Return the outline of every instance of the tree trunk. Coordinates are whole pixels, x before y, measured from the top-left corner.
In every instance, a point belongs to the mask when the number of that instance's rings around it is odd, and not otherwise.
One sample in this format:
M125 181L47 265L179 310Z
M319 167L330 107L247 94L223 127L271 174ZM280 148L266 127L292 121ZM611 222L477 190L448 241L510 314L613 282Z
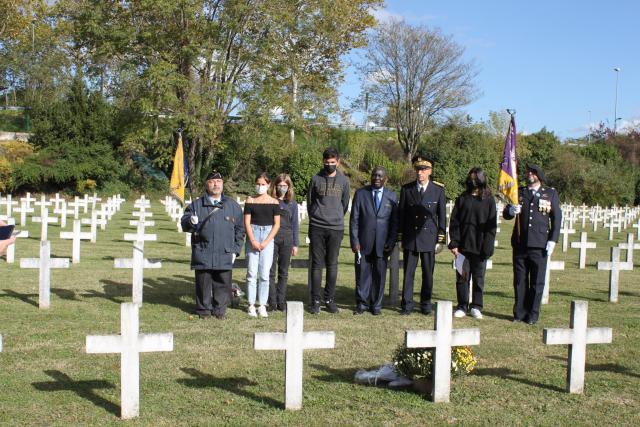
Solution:
M298 81L297 77L294 73L292 76L292 100L293 110L297 109L297 101ZM292 126L290 129L290 143L293 144L295 143L295 130Z

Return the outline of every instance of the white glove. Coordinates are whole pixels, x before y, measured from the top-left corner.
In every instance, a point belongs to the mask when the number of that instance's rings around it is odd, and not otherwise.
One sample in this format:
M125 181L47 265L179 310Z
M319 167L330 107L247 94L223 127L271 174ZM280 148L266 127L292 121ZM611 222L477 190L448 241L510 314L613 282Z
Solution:
M545 247L548 256L551 256L554 250L556 243L557 242L551 241L547 241L546 245L546 249Z
M509 212L510 216L514 216L520 213L521 211L521 205L509 205Z
M196 225L198 224L199 220L197 216L196 215L192 215L190 219L191 224Z
M232 264L234 263L236 258L236 254L234 252L232 255Z

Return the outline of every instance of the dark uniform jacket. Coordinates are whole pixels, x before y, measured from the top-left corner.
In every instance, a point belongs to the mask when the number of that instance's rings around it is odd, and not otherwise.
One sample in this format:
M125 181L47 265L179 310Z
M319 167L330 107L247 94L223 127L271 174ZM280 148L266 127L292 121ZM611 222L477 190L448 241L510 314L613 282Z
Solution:
M357 190L354 196L351 208L350 225L350 242L352 249L359 244L362 255L374 254L378 257L384 257L384 247L394 247L397 237L397 197L394 191L384 188L382 192L380 207L376 213L371 184Z
M197 270L230 270L233 266L233 254L239 255L243 244L245 234L242 210L237 202L223 195L220 201L221 205L205 223L205 219L214 208L207 194L205 194L187 207L181 219L182 231L194 233L192 239L192 251L191 268ZM195 214L200 222L194 226L190 221L191 216Z
M559 237L562 215L560 207L558 194L554 188L541 186L536 192L524 187L519 188L519 203L522 207L512 234L511 242L512 247L520 249L533 248L545 248L547 241L552 241L557 242ZM503 209L503 218L512 220L513 216L509 215L509 204Z
M444 236L446 228L446 212L444 188L430 180L425 192L421 198L417 188L417 180L403 186L401 190L399 208L399 224L402 235L402 244L404 249L419 252L429 252L434 251L439 235Z

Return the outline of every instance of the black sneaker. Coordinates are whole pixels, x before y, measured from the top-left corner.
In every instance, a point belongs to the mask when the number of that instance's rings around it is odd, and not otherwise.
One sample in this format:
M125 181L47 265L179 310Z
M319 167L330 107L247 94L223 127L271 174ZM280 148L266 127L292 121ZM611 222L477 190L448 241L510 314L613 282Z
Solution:
M319 314L320 312L320 305L319 301L317 301L315 302L309 306L309 312L312 314Z
M329 300L327 301L326 301L325 305L328 312L334 314L338 312L339 310L334 301L333 300Z

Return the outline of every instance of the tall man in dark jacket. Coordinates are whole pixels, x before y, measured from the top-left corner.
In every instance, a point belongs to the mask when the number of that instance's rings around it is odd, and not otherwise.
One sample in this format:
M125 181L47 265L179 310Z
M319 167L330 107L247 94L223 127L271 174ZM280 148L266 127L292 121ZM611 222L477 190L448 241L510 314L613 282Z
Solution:
M238 203L223 194L223 179L221 174L215 171L206 176L206 192L186 208L181 223L183 231L193 233L191 267L195 272L196 298L196 313L202 318L208 318L212 315L223 320L230 299L231 289L232 268L236 257L240 254L245 234L242 211Z
M543 171L537 166L533 164L527 164L527 186L519 189L519 205L506 205L502 216L507 219L516 218L511 240L513 251L513 259L515 302L513 310L514 322L524 321L532 325L538 321L541 301L544 288L544 281L547 262L553 251L559 236L562 217L558 195L555 189L543 185L545 178Z
M445 196L443 185L430 180L432 169L432 163L418 156L413 159L413 166L416 173L416 180L402 187L400 196L399 211L400 230L402 234L404 276L401 314L409 315L413 308L413 289L415 272L419 258L421 262L422 274L422 282L420 302L421 312L426 315L430 314L432 310L431 300L433 284L433 273L435 265L435 249L437 243L444 244L445 240L446 220Z
M307 197L309 220L309 230L311 261L311 276L310 291L311 297L310 312L317 315L320 310L320 298L322 275L322 269L326 266L326 285L324 291L324 301L328 312L334 313L338 311L335 301L335 291L337 278L338 256L344 230L344 216L348 209L350 194L350 188L349 179L337 169L340 159L337 150L328 147L323 153L323 169L312 177L308 190Z
M356 309L354 314L360 314L369 309L374 316L381 313L386 277L387 259L396 242L397 236L397 197L395 192L384 187L387 178L386 171L383 167L376 167L371 173L371 185L364 186L355 192L351 208L350 225L350 241L351 247L356 257Z

